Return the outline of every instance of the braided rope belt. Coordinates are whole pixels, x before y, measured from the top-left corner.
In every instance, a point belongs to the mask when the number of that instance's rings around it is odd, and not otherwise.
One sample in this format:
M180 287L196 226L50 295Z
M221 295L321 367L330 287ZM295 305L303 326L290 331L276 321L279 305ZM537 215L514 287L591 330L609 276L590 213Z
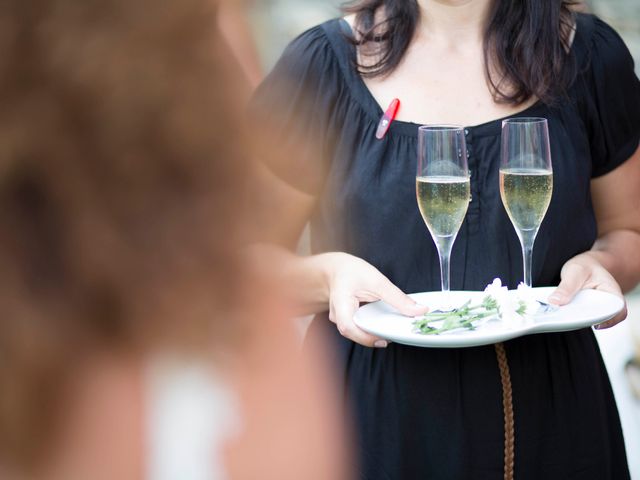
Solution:
M515 425L513 404L511 378L507 358L506 351L503 343L497 343L495 346L496 355L500 371L503 396L504 430L504 480L514 480L515 451Z

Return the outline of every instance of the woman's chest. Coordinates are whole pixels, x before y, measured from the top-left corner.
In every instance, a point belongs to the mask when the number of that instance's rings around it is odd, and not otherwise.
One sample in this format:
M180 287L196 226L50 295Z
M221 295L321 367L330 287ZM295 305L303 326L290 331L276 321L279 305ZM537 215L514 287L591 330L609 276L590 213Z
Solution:
M488 81L482 51L480 50L474 53L448 52L419 51L410 52L398 68L388 76L363 80L371 95L383 110L395 97L400 100L401 106L397 116L398 120L422 124L444 124L477 125L496 119L513 115L533 105L537 101L534 97L523 104L517 105L496 102L494 98L494 89ZM504 89L504 85L499 86Z

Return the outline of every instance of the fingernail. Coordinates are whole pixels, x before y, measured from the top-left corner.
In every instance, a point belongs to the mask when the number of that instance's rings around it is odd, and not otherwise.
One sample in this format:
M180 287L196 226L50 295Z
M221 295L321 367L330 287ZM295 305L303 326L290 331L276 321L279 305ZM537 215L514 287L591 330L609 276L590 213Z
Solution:
M381 340L379 340L374 343L374 347L379 348L386 348L388 345L387 341Z
M422 305L418 303L415 303L414 306L417 310L423 311L424 310L429 311L429 307L425 306L427 305Z
M548 299L548 301L552 303L556 302L558 303L564 301L565 297L564 295L560 294L552 294Z

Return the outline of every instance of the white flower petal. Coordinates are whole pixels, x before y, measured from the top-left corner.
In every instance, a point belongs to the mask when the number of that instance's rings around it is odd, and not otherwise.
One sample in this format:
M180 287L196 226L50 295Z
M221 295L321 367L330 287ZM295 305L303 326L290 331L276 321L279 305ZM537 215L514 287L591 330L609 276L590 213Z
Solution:
M524 315L528 315L527 316L535 314L539 307L539 305L535 297L534 290L530 287L525 286L523 283L519 283L516 295L519 303L520 303L519 307L523 304L525 308Z

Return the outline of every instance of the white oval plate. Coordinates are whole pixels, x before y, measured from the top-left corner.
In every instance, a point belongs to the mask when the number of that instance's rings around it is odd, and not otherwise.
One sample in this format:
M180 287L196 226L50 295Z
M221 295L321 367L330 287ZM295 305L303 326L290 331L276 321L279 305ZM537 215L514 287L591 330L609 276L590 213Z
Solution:
M414 318L403 316L392 307L381 301L362 306L357 312L354 319L357 326L373 335L398 343L415 346L441 348L453 348L468 347L492 344L534 333L569 331L592 326L610 320L625 307L623 300L611 294L594 290L584 290L579 292L571 303L558 309L554 312L536 315L530 318L508 323L496 318L479 326L474 330L458 330L436 335L427 335L418 333L413 325ZM452 291L447 302L455 306L461 305L468 300L481 302L486 295L484 292L460 291ZM418 303L433 307L443 303L443 292L423 292L409 295ZM556 287L534 287L535 299L545 301Z

